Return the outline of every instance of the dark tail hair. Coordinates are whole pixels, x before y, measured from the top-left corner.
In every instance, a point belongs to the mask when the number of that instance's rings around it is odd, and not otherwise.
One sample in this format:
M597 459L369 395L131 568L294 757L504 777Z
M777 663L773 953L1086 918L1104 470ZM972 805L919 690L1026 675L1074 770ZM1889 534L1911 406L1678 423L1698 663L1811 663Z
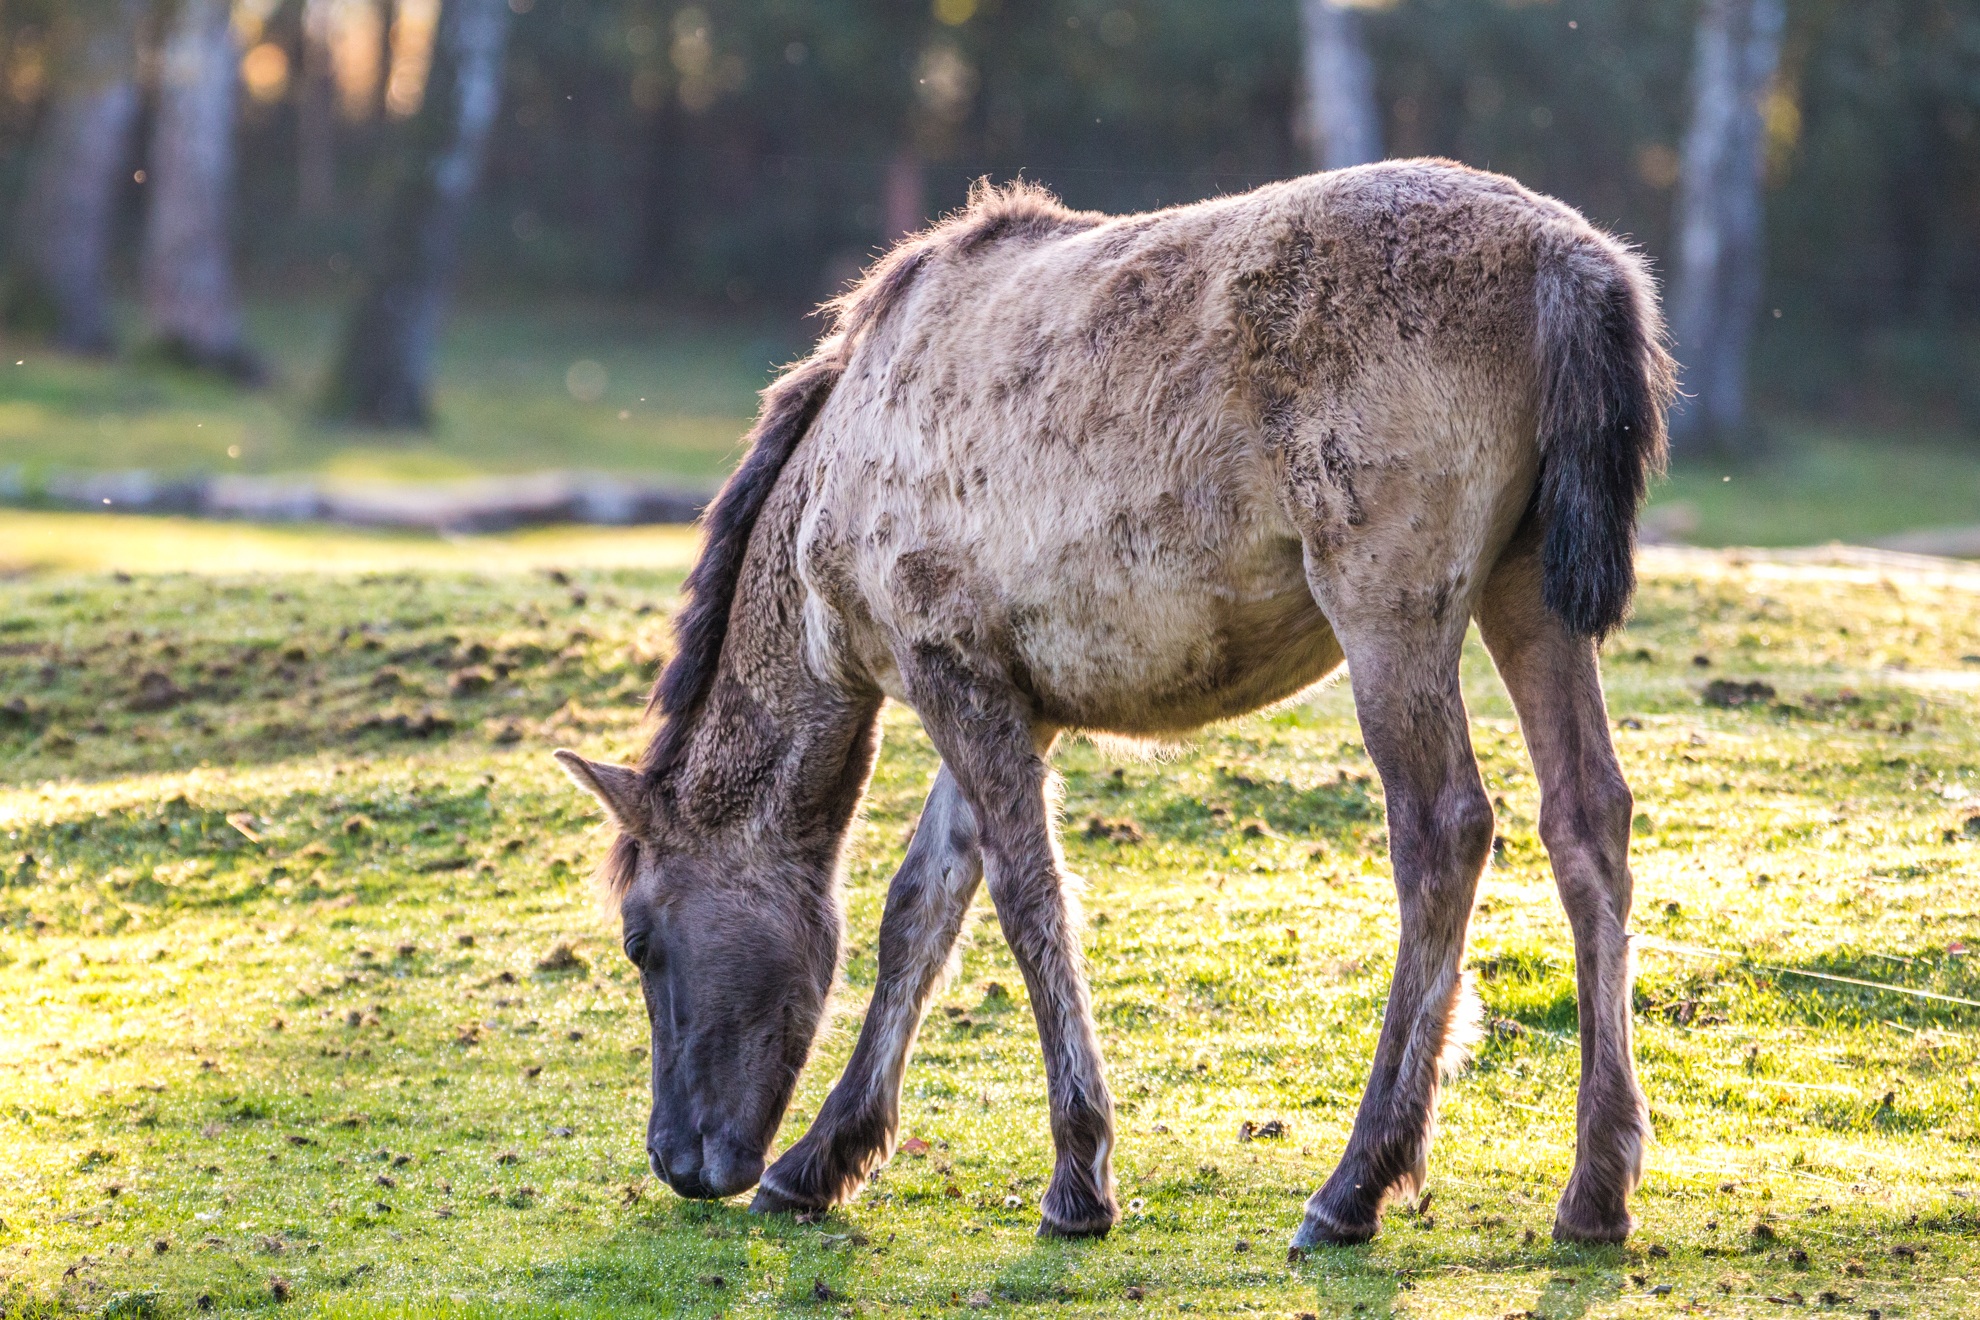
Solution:
M677 651L659 676L648 709L666 718L642 760L641 769L650 779L664 773L682 751L692 718L704 702L715 677L741 571L754 528L780 474L844 371L839 342L831 340L810 358L789 369L764 392L759 416L750 434L748 453L704 515L704 548L684 583L685 604L676 618Z
M1540 470L1534 510L1542 535L1543 598L1546 606L1577 634L1601 638L1625 621L1635 587L1634 556L1638 511L1651 475L1662 470L1666 455L1665 410L1675 389L1674 364L1664 346L1664 331L1653 282L1642 260L1618 243L1583 231L1543 247L1536 281Z

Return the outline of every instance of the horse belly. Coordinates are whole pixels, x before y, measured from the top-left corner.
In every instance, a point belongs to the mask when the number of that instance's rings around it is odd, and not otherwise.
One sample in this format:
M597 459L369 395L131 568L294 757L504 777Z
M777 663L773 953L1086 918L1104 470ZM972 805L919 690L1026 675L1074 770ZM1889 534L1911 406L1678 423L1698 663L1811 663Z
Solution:
M1305 582L1297 544L1287 544L1261 562L1214 580L1098 574L1033 577L1026 585L1013 584L1010 644L1020 679L1045 720L1059 725L1131 735L1156 736L1183 732L1281 700L1325 677L1339 662L1339 649Z

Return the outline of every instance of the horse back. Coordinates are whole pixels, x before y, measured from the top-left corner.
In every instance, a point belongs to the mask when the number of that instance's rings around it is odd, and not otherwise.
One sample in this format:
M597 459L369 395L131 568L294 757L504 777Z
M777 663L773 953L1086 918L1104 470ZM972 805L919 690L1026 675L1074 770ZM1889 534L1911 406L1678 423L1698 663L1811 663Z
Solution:
M940 644L995 659L1051 722L1150 734L1178 730L1288 696L1337 665L1340 653L1308 581L1314 559L1370 554L1444 599L1478 582L1529 502L1535 474L1534 276L1544 234L1580 219L1506 180L1442 163L1409 162L1301 178L1252 193L1141 216L1109 218L1055 209L1033 193L993 195L889 257L844 308L846 368L799 455L805 489L800 561L820 660L857 669L890 688L902 646Z

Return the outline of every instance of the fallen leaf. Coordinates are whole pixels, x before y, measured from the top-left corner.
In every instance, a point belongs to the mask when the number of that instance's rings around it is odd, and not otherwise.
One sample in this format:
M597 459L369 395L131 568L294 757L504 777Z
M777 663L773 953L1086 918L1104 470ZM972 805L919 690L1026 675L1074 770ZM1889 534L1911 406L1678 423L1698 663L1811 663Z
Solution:
M536 962L536 968L539 972L554 973L588 970L589 964L567 940L559 940Z

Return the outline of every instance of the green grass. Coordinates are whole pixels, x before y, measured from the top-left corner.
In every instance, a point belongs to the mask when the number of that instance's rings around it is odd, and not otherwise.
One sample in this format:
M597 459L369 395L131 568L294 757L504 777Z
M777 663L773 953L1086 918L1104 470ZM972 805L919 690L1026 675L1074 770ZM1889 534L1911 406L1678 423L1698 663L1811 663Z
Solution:
M246 394L217 381L141 360L84 362L0 339L0 481L11 468L33 490L50 470L143 468L166 473L305 472L346 480L424 480L556 468L584 468L655 476L711 489L734 461L770 368L803 352L819 323L795 318L740 325L651 308L591 303L468 305L451 316L438 369L435 431L424 435L325 426L312 416L345 309L320 297L260 301L251 309L251 340L275 364L275 384ZM1980 517L1980 450L1969 436L1770 423L1761 455L1736 464L1704 460L1680 464L1653 492L1650 523L1670 538L1707 546L1872 542L1917 529L1970 526ZM590 400L574 397L567 377L580 361L604 368L603 393Z
M429 479L563 467L655 474L711 486L731 465L771 365L799 352L802 327L754 329L626 308L551 304L523 312L469 306L451 316L438 366L435 394L437 426L430 435L376 432L322 425L313 412L340 328L341 308L322 302L270 302L253 308L250 339L272 361L276 381L265 391L249 392L157 362L76 360L20 343L0 343L0 465L20 465L30 479L52 467L143 468L164 472L310 472L355 479ZM579 361L603 367L602 393L591 399L574 396L566 379Z
M930 1149L898 1159L858 1202L808 1225L676 1200L643 1169L646 1036L633 978L585 877L602 844L592 811L548 761L553 744L625 756L680 575L678 545L642 566L609 536L476 542L465 566L406 540L408 570L256 572L249 546L218 573L110 575L143 520L66 522L83 555L0 580L0 1314L189 1315L199 1307L326 1314L915 1316L984 1314L1373 1316L1980 1315L1980 1010L1782 973L1795 968L1980 999L1980 843L1961 832L1980 800L1980 597L1969 588L1835 570L1650 566L1636 622L1606 648L1619 748L1637 793L1638 1050L1657 1136L1631 1245L1560 1249L1546 1235L1571 1156L1576 1047L1570 945L1535 832L1536 789L1503 693L1475 648L1464 675L1502 844L1482 888L1471 953L1493 1029L1445 1103L1427 1210L1394 1212L1376 1242L1287 1265L1283 1246L1345 1137L1378 1023L1396 928L1378 789L1342 687L1215 729L1158 761L1078 742L1063 750L1069 861L1086 878L1095 1003L1119 1107L1122 1226L1101 1243L1040 1243L1031 1235L1050 1164L1039 1061L1021 978L981 907L958 981L939 1000L907 1079L903 1126ZM845 1059L874 973L874 923L935 759L909 713L889 710L885 750L846 871L850 943L839 1019L821 1041L779 1142L799 1133ZM1712 676L1771 683L1775 698L1732 710L1701 705ZM1240 1123L1277 1118L1284 1139L1241 1141ZM583 965L539 965L566 940ZM1134 821L1140 843L1087 824Z
M1833 541L1867 544L1920 528L1965 527L1980 522L1980 440L1902 433L1848 432L1816 427L1785 427L1769 437L1765 453L1748 462L1701 461L1676 465L1669 480L1655 487L1648 519L1684 541L1702 545L1788 546Z
M635 529L541 528L504 536L436 536L313 526L268 526L187 518L10 510L0 514L0 575L39 571L233 574L300 571L369 572L497 569L512 572L580 563L592 567L638 567L685 573L698 543L698 532L687 526L657 526Z

